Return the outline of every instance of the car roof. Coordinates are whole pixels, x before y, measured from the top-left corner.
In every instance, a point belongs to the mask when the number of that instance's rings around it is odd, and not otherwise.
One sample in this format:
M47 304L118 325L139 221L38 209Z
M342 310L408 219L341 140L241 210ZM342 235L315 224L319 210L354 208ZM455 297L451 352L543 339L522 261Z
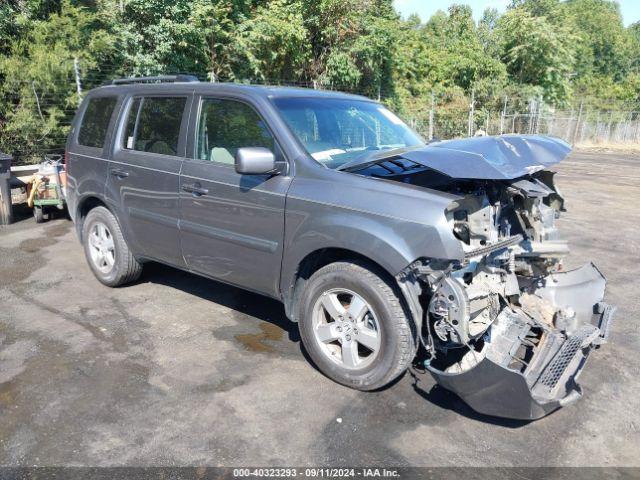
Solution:
M340 92L307 88L275 86L249 85L245 84L220 82L215 83L205 82L166 82L162 83L125 83L105 85L91 91L96 93L139 94L158 94L195 92L201 94L212 93L239 93L249 96L272 98L320 98L347 99L363 101L374 101L366 97Z

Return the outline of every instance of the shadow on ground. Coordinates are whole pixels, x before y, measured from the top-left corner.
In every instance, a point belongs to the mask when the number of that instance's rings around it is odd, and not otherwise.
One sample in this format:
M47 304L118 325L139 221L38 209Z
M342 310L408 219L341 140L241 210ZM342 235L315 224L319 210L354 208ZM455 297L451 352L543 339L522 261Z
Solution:
M145 264L144 272L139 283L150 282L174 288L222 306L233 309L240 313L274 325L287 332L289 341L299 344L301 353L313 368L318 369L306 351L301 341L298 326L287 318L284 311L284 307L279 301L226 284L156 263L152 262ZM423 399L436 406L445 410L449 410L473 420L494 425L502 426L508 428L518 428L526 425L531 422L493 417L477 413L465 404L459 397L436 384L428 390L422 388L415 370L410 370L409 374L412 378L412 386L415 393ZM394 387L404 376L400 377L379 391L383 391Z
M286 317L283 304L276 300L223 283L153 262L146 264L139 283L149 282L163 285L177 289L211 302L235 310L240 313L274 325L287 332L289 340L296 343L301 342L297 325Z

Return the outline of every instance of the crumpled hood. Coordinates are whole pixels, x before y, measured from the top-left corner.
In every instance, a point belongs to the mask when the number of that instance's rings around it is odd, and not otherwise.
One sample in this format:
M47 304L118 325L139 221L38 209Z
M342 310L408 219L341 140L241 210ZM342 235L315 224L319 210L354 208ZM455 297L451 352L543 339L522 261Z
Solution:
M467 138L437 142L421 148L400 153L398 156L420 164L454 178L465 179L508 180L520 177L549 167L562 161L571 151L570 145L558 138L541 135L504 135Z

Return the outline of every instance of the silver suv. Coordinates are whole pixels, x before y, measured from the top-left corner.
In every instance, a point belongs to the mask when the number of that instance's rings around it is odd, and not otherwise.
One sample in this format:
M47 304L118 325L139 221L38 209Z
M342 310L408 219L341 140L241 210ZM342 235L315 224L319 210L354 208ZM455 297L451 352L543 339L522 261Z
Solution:
M565 207L548 167L563 159L571 149L561 140L539 136L484 137L427 144L384 105L362 97L314 90L203 83L186 76L118 80L89 92L78 111L67 144L68 204L90 267L100 282L113 287L137 280L146 261L156 261L282 300L288 317L299 325L304 346L322 373L344 385L366 391L386 386L404 372L416 356L443 387L455 392L478 412L511 418L536 419L578 398L581 391L575 380L590 350L604 342L613 308L603 302L605 279L591 263L572 271L562 271L562 257L569 252L553 222Z

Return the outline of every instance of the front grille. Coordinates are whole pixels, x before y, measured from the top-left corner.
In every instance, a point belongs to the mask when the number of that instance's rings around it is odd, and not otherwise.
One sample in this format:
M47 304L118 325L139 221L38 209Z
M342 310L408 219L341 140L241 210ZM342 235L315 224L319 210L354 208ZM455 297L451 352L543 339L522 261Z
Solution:
M550 389L555 388L558 382L569 365L576 355L580 350L584 340L592 335L598 329L591 325L583 325L576 333L567 339L558 352L539 378L538 383L543 385Z

